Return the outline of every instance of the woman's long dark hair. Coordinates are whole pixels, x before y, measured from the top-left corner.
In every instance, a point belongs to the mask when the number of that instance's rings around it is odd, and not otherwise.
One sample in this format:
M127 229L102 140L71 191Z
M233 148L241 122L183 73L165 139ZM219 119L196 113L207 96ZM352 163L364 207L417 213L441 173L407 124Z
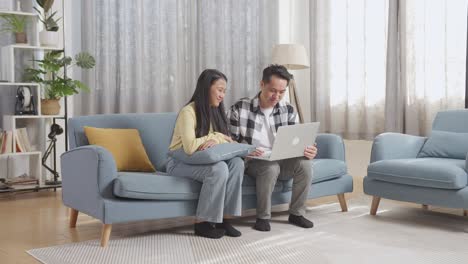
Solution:
M214 82L220 79L224 79L227 83L227 77L220 71L213 69L206 69L201 74L198 79L195 91L189 103L194 102L195 104L195 110L197 123L196 128L196 138L208 135L211 125L214 131L229 135L227 119L223 102L220 103L218 107L214 107L210 106L210 89Z

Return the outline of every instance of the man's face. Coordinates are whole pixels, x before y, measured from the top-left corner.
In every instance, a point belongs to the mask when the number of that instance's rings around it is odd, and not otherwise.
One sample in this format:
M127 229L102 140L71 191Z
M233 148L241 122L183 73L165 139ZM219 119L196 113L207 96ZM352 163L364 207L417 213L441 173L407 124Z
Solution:
M261 85L260 104L262 108L267 108L274 107L283 97L286 91L287 83L287 81L278 77L274 75L273 75L268 83L261 81Z

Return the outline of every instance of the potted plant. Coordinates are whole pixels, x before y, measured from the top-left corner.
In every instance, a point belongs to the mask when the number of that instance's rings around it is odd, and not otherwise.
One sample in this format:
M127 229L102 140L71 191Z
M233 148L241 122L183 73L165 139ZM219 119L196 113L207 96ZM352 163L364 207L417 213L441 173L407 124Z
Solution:
M24 44L27 43L27 36L25 32L25 29L27 21L27 17L18 15L8 14L1 14L0 17L5 21L4 26L2 30L2 32L10 32L15 33L16 41L16 43L20 43Z
M51 8L55 0L36 0L37 4L41 7L42 11L41 11L36 7L33 8L38 12L40 21L44 24L44 28L39 34L39 40L42 46L57 46L58 40L58 31L59 29L58 22L61 18L55 19L57 12L51 12Z
M60 111L60 106L59 102L62 97L79 93L80 90L89 91L89 88L83 83L77 80L64 76L63 69L75 66L85 69L92 69L95 65L95 60L93 56L86 52L82 52L76 55L74 59L68 56L64 56L63 51L52 51L45 54L43 60L36 60L38 68L29 68L25 69L25 80L33 82L40 83L44 91L44 99L41 100L41 113L44 115L57 115Z

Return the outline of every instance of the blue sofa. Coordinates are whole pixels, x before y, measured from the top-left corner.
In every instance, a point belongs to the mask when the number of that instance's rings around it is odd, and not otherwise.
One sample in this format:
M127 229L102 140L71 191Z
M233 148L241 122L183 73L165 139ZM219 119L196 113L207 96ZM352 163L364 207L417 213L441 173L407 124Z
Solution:
M373 197L370 214L376 215L379 204L381 198L422 204L425 209L430 205L464 209L468 208L468 161L466 157L468 150L468 110L451 110L440 112L436 115L429 138L395 133L385 133L376 137L373 143L370 162L367 175L364 179L364 192ZM467 211L463 210L465 216Z
M62 189L63 204L71 208L70 219L70 227L75 228L78 211L99 219L103 224L101 245L106 246L111 230L112 224L117 223L174 217L195 215L198 196L201 184L186 178L172 176L165 173L165 165L170 142L177 115L176 113L150 113L146 114L118 114L75 117L69 120L69 137L70 151L61 155ZM338 135L322 134L317 137L318 153L314 168L314 181L308 198L337 195L343 211L347 211L344 194L353 191L352 177L347 173L343 141ZM151 161L156 168L158 176L150 173L130 172L118 172L112 156L105 148L89 144L83 130L84 126L107 128L134 128L138 129L147 153ZM250 209L256 207L255 180L245 175L243 182L243 209ZM282 204L290 202L292 180L277 182L272 197L272 204Z

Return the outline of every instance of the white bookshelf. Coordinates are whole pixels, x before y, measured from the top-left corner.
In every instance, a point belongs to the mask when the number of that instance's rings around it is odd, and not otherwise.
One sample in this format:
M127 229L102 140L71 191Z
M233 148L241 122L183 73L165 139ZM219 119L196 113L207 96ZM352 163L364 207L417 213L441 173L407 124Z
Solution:
M3 114L3 130L12 131L13 137L13 148L11 153L0 154L0 158L13 158L27 157L29 160L29 175L37 179L39 183L36 187L30 185L20 186L15 186L15 190L31 190L35 188L55 188L60 186L53 186L45 185L45 176L43 176L45 171L42 166L42 158L44 147L47 146L47 132L46 128L48 123L42 122L56 118L64 118L64 115L42 115L41 110L41 103L42 93L41 86L36 83L21 82L20 77L15 75L21 73L16 71L21 61L17 62L15 56L23 54L28 57L31 53L31 59L41 59L46 51L59 51L63 50L63 43L60 43L58 47L43 46L39 45L39 31L43 28L38 15L32 7L36 5L36 0L21 0L23 11L5 10L0 10L0 14L7 14L25 16L30 17L28 27L32 30L28 34L28 44L21 44L11 43L0 48L0 78L5 82L0 82L0 91L4 89L11 89L6 92L10 94L20 86L26 86L30 87L34 100L37 115L13 115L14 108L11 113ZM16 129L22 127L27 127L29 138L37 147L32 152L16 152ZM63 22L59 32L63 32ZM32 133L37 135L31 136L31 129L35 131ZM62 23L64 14L59 14L62 18ZM32 67L37 65L32 61Z
M37 46L33 46L25 44L13 44L11 45L5 46L1 48L1 55L2 61L1 66L2 70L1 79L12 83L16 81L15 76L15 50L23 50L38 51L42 52L47 51L58 51L64 49L60 47Z
M24 16L37 17L39 16L35 13L30 12L14 11L4 10L0 10L0 14L4 14L19 15Z

